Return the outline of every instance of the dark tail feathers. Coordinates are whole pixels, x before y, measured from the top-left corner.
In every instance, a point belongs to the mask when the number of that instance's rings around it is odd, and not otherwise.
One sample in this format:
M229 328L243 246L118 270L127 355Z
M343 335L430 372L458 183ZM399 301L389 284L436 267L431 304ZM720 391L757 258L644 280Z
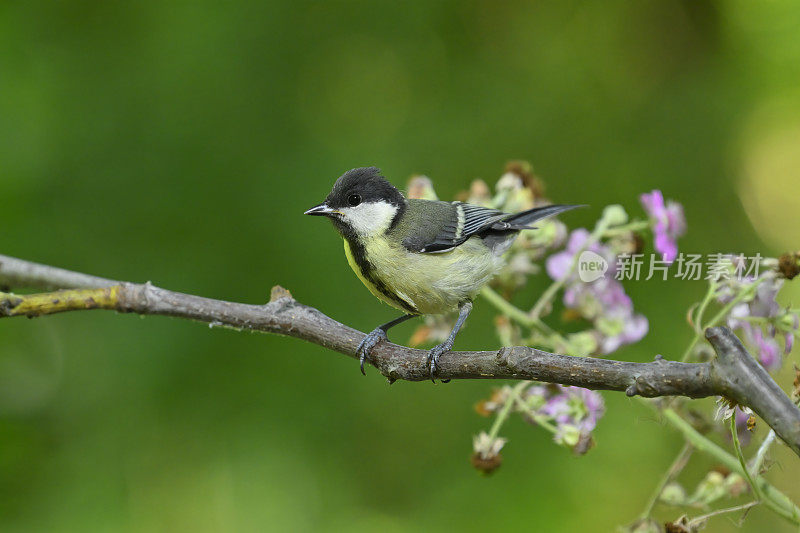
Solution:
M528 225L537 221L575 208L586 207L586 205L557 204L534 208L529 210L514 214L502 220L510 225L510 229L522 230L523 229L535 229Z

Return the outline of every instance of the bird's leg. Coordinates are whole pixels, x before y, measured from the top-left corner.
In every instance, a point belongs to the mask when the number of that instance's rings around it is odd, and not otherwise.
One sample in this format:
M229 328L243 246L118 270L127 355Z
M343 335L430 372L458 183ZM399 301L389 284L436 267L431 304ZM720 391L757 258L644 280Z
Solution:
M365 361L373 347L383 340L388 340L387 335L387 330L418 315L407 314L399 317L376 328L373 331L366 335L359 345L356 352L360 359L360 365L361 373L365 375L364 366Z
M454 344L457 335L471 311L472 305L472 301L466 301L459 305L459 316L453 328L444 343L438 345L431 349L428 355L427 360L430 370L430 377L433 382L439 358L442 354L451 350Z

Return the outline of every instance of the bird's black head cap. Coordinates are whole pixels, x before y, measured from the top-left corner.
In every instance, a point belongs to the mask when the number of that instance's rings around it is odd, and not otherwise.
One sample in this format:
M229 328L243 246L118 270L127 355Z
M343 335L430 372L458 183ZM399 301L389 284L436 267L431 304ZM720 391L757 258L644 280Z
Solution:
M402 210L405 206L405 199L401 193L381 175L381 171L376 167L360 167L348 171L338 178L326 200L326 204L333 209L355 206L362 203L383 201L395 206Z

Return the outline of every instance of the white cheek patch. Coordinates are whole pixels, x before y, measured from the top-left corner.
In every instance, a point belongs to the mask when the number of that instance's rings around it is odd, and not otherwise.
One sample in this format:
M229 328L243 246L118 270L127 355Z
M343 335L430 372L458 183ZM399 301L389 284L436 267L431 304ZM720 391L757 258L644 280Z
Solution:
M398 208L386 202L367 202L354 207L348 207L337 209L342 215L344 220L351 226L356 233L365 236L375 235L383 232L388 229L398 210Z

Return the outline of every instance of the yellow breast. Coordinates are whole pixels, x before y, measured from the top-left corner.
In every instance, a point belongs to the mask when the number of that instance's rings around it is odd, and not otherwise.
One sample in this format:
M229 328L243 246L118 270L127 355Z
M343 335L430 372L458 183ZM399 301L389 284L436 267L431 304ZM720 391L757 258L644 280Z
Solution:
M471 299L502 267L503 259L490 253L476 236L451 251L437 254L412 253L399 244L393 244L381 237L365 240L365 255L371 266L371 276L379 281L397 298L411 305L421 314L442 314L456 309L461 302ZM344 246L348 262L356 274L373 295L392 306L408 312L395 301L385 295L362 272L346 239Z
M398 303L381 292L375 284L365 277L355 258L348 241L344 238L344 247L345 253L348 263L359 279L368 289L374 296L393 307L400 309L407 312L407 310L399 306Z

